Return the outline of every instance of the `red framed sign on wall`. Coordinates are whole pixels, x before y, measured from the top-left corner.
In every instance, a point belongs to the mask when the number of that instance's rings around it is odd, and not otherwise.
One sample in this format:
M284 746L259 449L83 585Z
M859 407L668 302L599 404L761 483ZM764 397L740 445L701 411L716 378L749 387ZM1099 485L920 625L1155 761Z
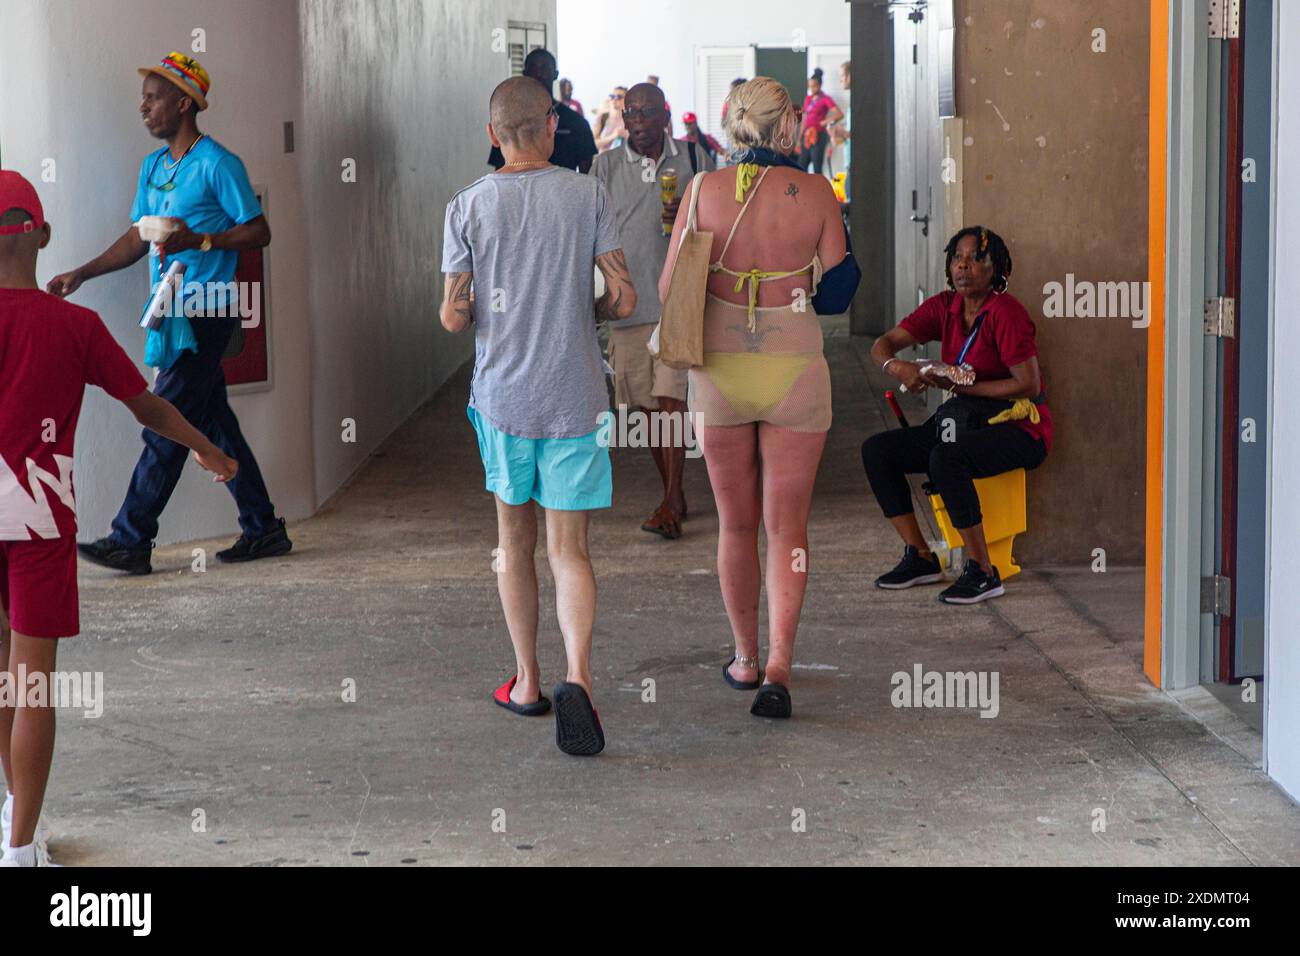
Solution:
M242 320L222 363L228 387L235 392L267 390L272 386L271 374L269 325L271 320L267 259L268 248L243 251L239 256L235 279L239 287L241 300L241 312L251 312L251 317ZM267 195L265 187L253 186L263 211L267 211Z

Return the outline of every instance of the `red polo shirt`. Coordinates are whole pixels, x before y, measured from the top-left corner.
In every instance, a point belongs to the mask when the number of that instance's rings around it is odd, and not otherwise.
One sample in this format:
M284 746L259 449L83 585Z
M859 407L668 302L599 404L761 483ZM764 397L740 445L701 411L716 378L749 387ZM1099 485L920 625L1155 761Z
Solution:
M1010 368L1038 355L1035 326L1024 306L1010 293L995 293L986 303L984 320L964 361L975 369L978 381L1012 378ZM948 290L927 299L899 324L920 343L940 340L942 362L955 364L969 333L963 329L963 298L954 291ZM1046 401L1037 406L1041 421L1037 425L1026 419L1014 423L1030 434L1043 440L1046 449L1050 450L1053 432L1052 416ZM1041 385L1045 395L1045 379L1040 370Z

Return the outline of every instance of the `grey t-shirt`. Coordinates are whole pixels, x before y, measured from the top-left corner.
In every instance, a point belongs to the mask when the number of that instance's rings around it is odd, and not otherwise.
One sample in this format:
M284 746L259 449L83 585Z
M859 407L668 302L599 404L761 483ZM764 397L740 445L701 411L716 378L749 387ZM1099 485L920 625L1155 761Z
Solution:
M598 416L609 408L594 312L594 259L621 246L615 216L603 185L597 179L556 167L517 173L490 173L454 195L446 211L442 272L474 274L476 357L469 404L493 426L510 435L528 438L565 438L583 436L598 429Z
M670 241L661 228L662 201L660 177L668 172L676 175L678 197L684 194L694 175L689 156L689 143L665 136L663 150L657 163L635 152L630 143L597 155L590 174L603 182L616 209L618 226L623 239L630 274L637 293L637 307L627 319L610 321L612 327L634 326L658 322L661 315L658 284L666 259ZM715 165L702 148L695 146L696 161L699 171L713 171Z

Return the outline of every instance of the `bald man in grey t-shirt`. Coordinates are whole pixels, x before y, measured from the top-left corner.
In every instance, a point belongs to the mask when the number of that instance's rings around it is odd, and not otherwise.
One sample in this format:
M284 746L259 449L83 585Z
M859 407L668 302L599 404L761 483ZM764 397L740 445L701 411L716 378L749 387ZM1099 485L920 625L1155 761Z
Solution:
M539 610L534 554L538 535L535 502L545 509L548 554L556 585L556 608L567 656L567 677L553 691L558 747L570 755L594 755L604 748L604 733L592 703L591 640L595 609L595 581L588 553L589 510L611 505L610 449L599 440L599 416L608 409L595 322L627 317L636 307L636 291L628 274L615 219L603 186L596 180L549 164L557 121L549 93L531 78L517 77L502 82L491 97L488 135L504 154L505 165L458 193L447 206L443 256L445 291L439 318L451 333L475 326L475 366L468 412L476 432L488 490L495 494L499 537L493 563L517 670L493 695L496 704L522 717L545 714L552 705L541 693L536 645ZM605 277L606 293L595 301L593 261Z

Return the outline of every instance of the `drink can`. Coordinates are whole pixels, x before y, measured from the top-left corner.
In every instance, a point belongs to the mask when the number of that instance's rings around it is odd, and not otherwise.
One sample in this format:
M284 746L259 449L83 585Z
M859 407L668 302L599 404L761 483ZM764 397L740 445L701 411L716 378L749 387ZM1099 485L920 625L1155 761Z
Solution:
M671 172L661 175L660 179L662 204L666 207L676 200L678 195L678 187L676 174ZM671 235L672 225L664 222L662 230L664 235Z

